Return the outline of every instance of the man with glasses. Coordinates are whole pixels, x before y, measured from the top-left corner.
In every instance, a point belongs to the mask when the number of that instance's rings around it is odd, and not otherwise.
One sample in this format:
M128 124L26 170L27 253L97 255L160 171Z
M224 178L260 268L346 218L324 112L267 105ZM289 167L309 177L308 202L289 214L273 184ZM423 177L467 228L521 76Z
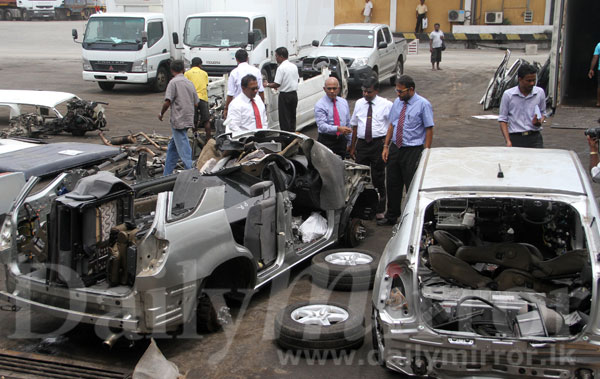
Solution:
M223 117L227 118L230 103L242 92L241 83L242 78L249 74L253 75L257 78L259 87L259 95L264 103L264 93L263 80L261 72L258 68L248 63L249 56L247 51L243 49L238 49L235 54L235 58L238 65L235 69L233 69L229 75L226 102L223 113Z
M414 80L409 75L404 75L396 80L396 91L398 96L393 105L389 117L390 123L383 147L382 158L386 163L387 191L387 212L385 218L377 221L377 225L394 225L400 215L403 189L408 190L420 159L421 154L424 148L430 148L432 143L434 122L432 107L429 101L416 93Z
M318 129L318 141L329 148L333 152L338 155L343 159L345 158L352 130L348 125L350 121L350 113L348 104L346 100L338 96L340 89L338 80L334 77L330 77L325 82L324 90L325 94L315 105L314 109L316 122Z
M372 180L379 193L379 201L376 212L376 217L378 221L384 218L384 214L386 202L385 175L385 163L382 158L384 142L390 122L388 118L393 103L384 98L378 96L379 90L379 82L375 77L370 77L363 81L362 88L363 98L356 101L354 111L350 123L353 129L352 134L352 141L350 151L350 156L355 159L356 163L370 166Z
M234 133L248 130L263 129L267 129L268 125L265 106L260 96L256 96L259 90L259 83L256 76L249 74L241 78L241 84L242 92L229 104L229 112L225 124L227 133Z

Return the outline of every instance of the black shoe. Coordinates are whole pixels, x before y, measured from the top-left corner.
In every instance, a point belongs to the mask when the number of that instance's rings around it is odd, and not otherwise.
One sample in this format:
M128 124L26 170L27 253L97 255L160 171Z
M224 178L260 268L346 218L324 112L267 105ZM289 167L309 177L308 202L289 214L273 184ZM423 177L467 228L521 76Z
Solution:
M378 226L393 225L397 224L396 223L396 219L395 218L393 219L383 218L377 220L376 223Z

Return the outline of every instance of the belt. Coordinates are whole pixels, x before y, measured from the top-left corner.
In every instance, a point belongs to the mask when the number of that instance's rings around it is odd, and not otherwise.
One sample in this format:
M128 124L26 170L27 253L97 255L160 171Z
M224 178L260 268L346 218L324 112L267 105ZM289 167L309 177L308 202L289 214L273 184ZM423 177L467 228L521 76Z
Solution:
M509 135L517 135L522 136L535 135L541 133L538 131L524 131L526 132L521 132L509 133Z

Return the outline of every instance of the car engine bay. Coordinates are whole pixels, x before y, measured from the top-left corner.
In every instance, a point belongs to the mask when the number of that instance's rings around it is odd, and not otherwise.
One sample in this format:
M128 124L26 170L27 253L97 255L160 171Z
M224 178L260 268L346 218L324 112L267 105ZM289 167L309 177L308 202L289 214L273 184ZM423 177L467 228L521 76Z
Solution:
M585 233L579 214L571 205L557 201L514 198L459 198L436 200L426 209L420 248L420 261L418 275L423 319L434 329L448 333L458 332L497 338L524 338L529 339L569 337L579 334L588 322L591 307L593 277Z

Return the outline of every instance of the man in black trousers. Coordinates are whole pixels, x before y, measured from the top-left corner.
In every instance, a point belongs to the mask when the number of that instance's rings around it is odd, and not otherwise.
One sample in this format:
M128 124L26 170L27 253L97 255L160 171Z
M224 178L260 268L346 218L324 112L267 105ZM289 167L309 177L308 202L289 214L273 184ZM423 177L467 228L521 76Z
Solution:
M278 66L275 77L274 82L266 85L267 87L274 88L279 90L278 105L279 125L281 130L295 132L296 130L296 110L298 101L297 92L299 78L297 66L288 61L288 50L284 47L280 47L275 50L275 58L279 66Z

